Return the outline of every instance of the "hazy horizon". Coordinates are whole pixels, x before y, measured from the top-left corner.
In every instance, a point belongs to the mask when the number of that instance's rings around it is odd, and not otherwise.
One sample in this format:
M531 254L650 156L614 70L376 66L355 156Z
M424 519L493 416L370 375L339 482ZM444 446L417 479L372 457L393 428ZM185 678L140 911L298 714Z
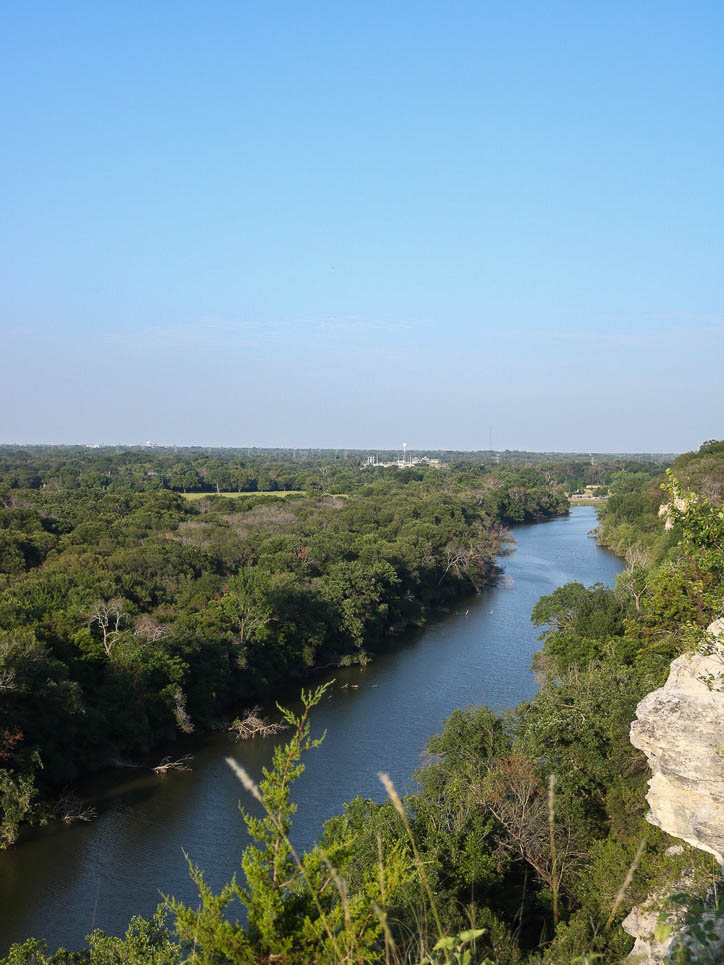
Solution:
M389 440L383 443L351 441L316 442L280 441L215 440L186 438L183 442L176 439L134 439L129 436L113 440L90 436L83 438L59 438L49 439L38 435L33 439L9 438L0 441L0 446L51 446L112 448L118 446L126 448L147 448L165 448L234 449L328 451L354 450L368 452L402 452L402 443ZM708 435L692 436L690 444L666 447L622 445L596 446L588 444L574 445L524 445L509 441L490 444L488 440L481 437L477 444L453 444L449 441L435 442L430 444L408 443L408 452L438 451L443 452L512 452L576 454L637 455L674 455L697 450L704 442L721 439L721 419L712 421L712 428L718 420L720 433L713 431Z
M192 442L183 444L147 441L143 442L89 442L85 441L37 442L0 441L0 448L7 447L29 448L40 447L101 449L175 449L248 451L263 452L274 451L312 453L403 453L403 445L380 446L343 445L339 446L296 445L284 446L271 444L259 445L242 443L216 445L203 442ZM513 447L496 449L489 446L452 448L448 446L412 446L407 443L407 456L422 453L484 453L488 452L538 455L589 456L633 456L663 457L676 456L685 452L698 450L701 444L713 440L703 440L700 444L689 450L594 450L589 448L573 449L524 449Z

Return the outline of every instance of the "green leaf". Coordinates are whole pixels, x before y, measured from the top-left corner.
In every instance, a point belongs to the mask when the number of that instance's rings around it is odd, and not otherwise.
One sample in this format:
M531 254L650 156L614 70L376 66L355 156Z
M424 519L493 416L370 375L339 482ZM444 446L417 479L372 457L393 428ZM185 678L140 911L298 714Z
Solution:
M455 937L445 936L438 941L433 948L433 951L436 951L446 949L450 949L454 948L457 943L457 939Z

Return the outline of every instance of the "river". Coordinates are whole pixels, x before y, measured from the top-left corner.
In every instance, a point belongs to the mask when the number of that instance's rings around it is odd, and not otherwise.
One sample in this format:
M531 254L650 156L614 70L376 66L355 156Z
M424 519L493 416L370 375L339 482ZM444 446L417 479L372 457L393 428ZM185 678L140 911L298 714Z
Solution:
M574 507L568 517L515 528L513 552L503 559L504 581L412 633L365 668L349 668L329 673L324 679L337 678L330 695L313 714L313 733L328 732L322 747L305 756L306 770L293 791L299 806L292 836L298 847L308 847L318 835L322 822L358 794L383 799L376 773L387 770L401 792L410 786L411 773L419 766L426 742L455 707L485 703L501 711L533 696L537 686L529 664L539 645L529 614L540 596L569 581L612 585L622 563L587 535L597 522L594 508ZM162 778L141 770L114 771L88 782L81 791L97 808L99 817L91 824L54 825L25 834L16 847L0 855L0 956L12 942L31 936L46 939L50 947L80 948L93 926L122 935L132 914L150 915L164 893L195 903L196 893L189 879L184 851L205 870L207 881L216 889L240 870L238 858L247 839L236 802L250 803L223 759L231 753L255 777L270 760L275 738L237 744L226 733L189 741L179 751L194 752L191 772L173 772Z

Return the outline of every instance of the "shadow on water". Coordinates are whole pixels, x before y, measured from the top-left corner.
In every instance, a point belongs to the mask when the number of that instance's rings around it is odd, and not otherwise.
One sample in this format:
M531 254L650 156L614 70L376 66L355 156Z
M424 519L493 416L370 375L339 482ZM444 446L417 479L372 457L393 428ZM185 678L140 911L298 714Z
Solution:
M328 732L323 746L306 757L307 768L294 789L299 808L292 833L297 847L308 848L319 834L322 822L358 794L383 800L377 772L386 770L401 791L410 785L412 772L420 765L426 742L456 706L485 703L501 711L533 696L536 686L529 664L539 644L529 616L538 598L570 580L611 585L622 563L587 536L597 520L593 508L576 507L569 517L516 528L510 554L501 559L505 573L500 583L408 635L366 667L341 668L322 675L321 680L336 679L330 695L313 714L313 733ZM17 847L0 855L0 955L13 942L32 935L46 939L51 947L80 947L93 925L122 935L132 914L151 914L164 892L193 903L197 897L189 878L184 851L204 869L208 883L217 889L236 872L246 839L237 804L243 793L223 759L232 754L256 779L285 735L238 744L226 732L182 742L180 753L193 747L193 770L159 777L149 771L122 770L100 775L83 786L82 795L93 800L99 813L92 824L64 826L57 823L24 836ZM297 693L296 687L282 696L287 701ZM244 807L254 804L245 796Z

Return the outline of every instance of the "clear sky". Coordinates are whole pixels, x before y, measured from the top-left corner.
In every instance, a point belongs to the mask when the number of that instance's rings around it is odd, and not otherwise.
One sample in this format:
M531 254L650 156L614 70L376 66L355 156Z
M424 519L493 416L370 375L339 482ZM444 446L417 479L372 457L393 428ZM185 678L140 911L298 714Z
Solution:
M353 447L488 448L491 424L495 448L679 452L722 434L724 406L724 5L721 1L373 2L39 2L5 2L0 10L1 211L0 222L0 442L102 442Z

